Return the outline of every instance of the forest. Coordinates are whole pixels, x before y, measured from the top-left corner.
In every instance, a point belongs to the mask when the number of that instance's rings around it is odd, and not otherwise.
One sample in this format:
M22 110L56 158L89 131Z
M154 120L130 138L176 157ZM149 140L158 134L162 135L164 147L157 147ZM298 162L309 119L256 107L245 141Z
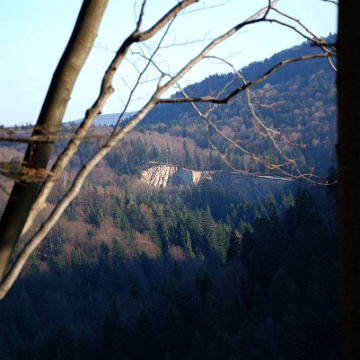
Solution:
M186 105L161 105L153 110L145 120L102 160L90 175L80 195L68 206L60 220L31 257L17 282L0 304L0 360L38 359L119 359L123 360L152 359L204 359L245 360L252 359L297 360L308 359L341 360L337 202L337 186L309 186L300 181L294 182L296 190L267 195L254 202L246 201L207 181L188 187L151 188L141 181L140 172L152 163L167 163L195 170L230 170L223 157L236 169L262 175L279 175L235 148L227 150L228 144L218 134L209 133L219 152L210 147L202 120ZM334 74L326 61L314 60L305 66L285 68L252 91L258 102L256 110L267 125L282 131L282 138L277 139L282 151L296 160L301 170L320 175L323 182L333 183L337 177L334 144L336 140L335 120L336 110ZM270 142L259 136L243 95L239 95L225 108L217 107L211 116L221 130L234 140L239 132L248 150L274 163L283 161ZM102 145L103 139L113 128L106 126L96 126L79 148L48 200L48 206L38 221L45 217L63 195L82 165ZM3 143L0 149L2 159L10 161L10 165L2 170L9 178L2 178L1 186L9 190L11 176L16 174L25 144ZM263 62L251 64L244 70L250 78L284 57L294 56L304 45L287 50ZM186 90L198 94L209 89L221 91L230 74L212 76ZM63 126L52 156L52 162L65 146L75 127L70 123ZM33 127L26 125L10 129L18 137L29 135ZM8 196L1 190L1 212ZM290 174L293 170L289 164L286 169Z
M93 188L87 193L88 203L81 199L66 211L65 217L30 260L26 270L0 306L0 348L2 359L277 359L340 359L340 329L336 208L336 187L329 188L318 202L308 189L300 189L294 194L289 192L276 196L269 194L264 201L255 203L237 200L205 184L182 191L179 195L168 195L163 189L148 196L131 196L125 188L121 195L114 196Z

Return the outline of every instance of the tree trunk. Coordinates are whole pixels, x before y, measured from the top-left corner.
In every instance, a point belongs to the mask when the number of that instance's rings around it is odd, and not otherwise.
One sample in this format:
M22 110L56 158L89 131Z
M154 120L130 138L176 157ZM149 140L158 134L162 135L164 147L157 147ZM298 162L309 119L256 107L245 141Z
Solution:
M338 75L337 79L338 97L338 146L339 178L339 216L340 238L340 266L342 323L344 350L343 358L347 360L360 359L360 181L360 70L359 66L360 48L360 29L357 9L359 4L358 0L339 0L338 46Z
M71 37L67 46L54 74L36 125L32 135L57 135L76 79L82 67L90 52L97 35L98 28L107 4L109 0L84 0ZM0 223L0 281L3 276L9 261L40 187L40 182L29 183L24 181L20 181L15 184ZM37 169L45 169L51 154L53 143L30 143L24 158L23 164L30 168Z

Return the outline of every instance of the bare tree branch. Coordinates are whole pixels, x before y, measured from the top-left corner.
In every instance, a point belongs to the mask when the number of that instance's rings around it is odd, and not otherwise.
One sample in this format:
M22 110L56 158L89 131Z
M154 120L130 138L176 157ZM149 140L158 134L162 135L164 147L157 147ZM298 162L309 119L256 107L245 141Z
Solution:
M200 8L192 10L188 10L181 13L180 16L185 16L191 13L193 13L205 10L217 8L223 6L232 1L233 0L226 0L222 2L222 3L210 6L206 6L205 2L204 5Z
M140 33L136 32L133 34L138 37L137 42L142 42L150 38L162 29L170 20L171 19L178 15L181 11L190 5L196 2L199 2L199 0L184 0L174 7L167 13L153 26L148 30L144 32Z
M253 159L262 163L271 170L275 169L284 175L296 178L304 178L313 183L314 174L302 174L297 167L296 161L287 157L280 148L275 138L280 132L266 126L257 115L251 97L250 88L264 80L279 68L289 63L317 58L336 56L336 51L318 37L313 38L307 35L312 33L297 20L285 14L280 14L291 20L297 21L306 32L305 34L291 25L276 19L268 19L267 16L279 0L268 0L268 5L257 12L246 20L233 27L222 35L214 39L179 71L173 75L164 73L154 60L172 23L181 11L199 0L182 0L146 31L140 31L145 12L146 0L143 0L135 29L125 40L116 52L103 78L98 98L86 113L85 117L61 155L57 159L32 208L23 232L27 230L41 209L45 206L46 200L55 183L82 141L88 133L91 125L107 100L114 91L112 82L116 72L133 44L139 44L151 38L167 26L160 40L153 50L153 45L146 47L139 45L139 56L147 61L145 65L132 62L138 74L135 83L130 89L130 94L124 106L123 115L148 68L152 65L160 72L156 89L144 107L128 122L120 127L121 114L114 129L100 149L93 155L79 171L69 189L44 222L23 248L6 276L0 285L0 299L2 299L11 287L30 255L55 224L67 206L78 194L87 176L94 167L128 133L159 103L175 103L190 102L195 110L205 123L209 144L215 150L219 151L210 138L209 126L230 144L222 158L231 167L225 156L231 147L236 148ZM260 22L274 22L290 28L322 49L324 53L297 57L285 60L274 66L256 80L246 82L242 75L232 67L235 74L244 84L225 96L226 87L215 96L210 95L201 97L189 97L181 88L178 83L192 68L205 58L217 58L208 54L211 50L246 26ZM242 91L245 91L249 108L253 117L253 121L262 136L270 138L273 144L284 160L281 164L275 164L253 153L242 146L240 139L234 140L224 134L209 118L216 105L226 103ZM179 87L185 98L160 99L162 95L174 85ZM204 114L196 107L195 102L203 102L208 103L208 109ZM290 174L283 168L290 163L295 167L299 175ZM236 80L235 76L227 85Z
M266 19L268 14L269 14L270 11L272 7L271 0L268 0L268 6L267 10L264 15L263 18Z
M49 143L53 144L55 141L55 137L53 136L33 136L29 138L15 137L0 137L0 142L14 142L33 143Z
M84 0L72 35L55 72L44 102L32 136L40 136L56 135L59 131L64 113L77 77L92 47L97 34L98 28L107 4L109 0ZM8 262L13 252L36 196L40 186L38 182L28 183L16 182L13 189L0 222L0 280L3 276ZM52 143L30 143L23 162L29 167L35 169L45 169L47 165L53 147Z
M107 100L114 91L112 85L112 81L116 71L125 57L130 47L134 43L144 41L157 32L161 30L166 23L171 21L181 10L199 0L184 0L173 8L156 23L151 29L144 33L139 33L137 29L125 40L116 53L105 74L102 82L99 96L91 108L87 111L84 119L71 140L56 161L51 170L54 175L51 179L48 179L42 187L40 192L29 214L22 234L26 233L36 216L45 206L46 200L54 185L63 170L77 149L79 145L87 133L93 122Z
M163 85L158 84L157 89L151 97L147 104L137 113L135 117L122 127L117 133L113 133L105 144L100 149L83 167L79 172L69 190L52 212L48 219L43 223L37 233L32 237L19 254L15 262L3 281L0 285L0 299L3 298L12 285L31 253L42 240L58 220L61 215L70 202L77 196L86 177L96 164L129 132L138 124L159 101L160 96L180 80L189 70L206 56L210 50L246 25L252 24L263 20L258 18L269 8L265 7L247 20L236 26L229 31L212 42L192 60L187 64L173 77ZM58 168L53 167L54 178L58 177L63 168L77 148L84 134L78 132L85 127L89 126L101 108L104 100L108 98L113 91L111 85L111 81L118 66L124 58L126 53L133 42L143 41L161 29L166 24L165 19L169 22L184 7L184 3L189 5L197 0L188 0L180 3L166 14L158 23L145 33L139 34L136 32L129 36L120 48L104 77L99 98L94 105L87 113L87 118L83 121L75 135L59 158L56 165ZM43 190L39 197L42 200L36 203L39 207L34 211L35 216L44 204L48 196ZM47 185L54 181L47 180L46 186L50 188L54 185ZM274 0L274 4L279 0Z
M337 73L338 71L334 64L333 63L330 57L327 57L327 59L332 69Z
M327 43L326 41L317 35L313 32L307 27L298 19L297 19L290 15L285 13L274 7L274 11L286 18L287 18L297 23L309 34L313 37L312 39L307 37L303 35L301 35L305 37L315 45L319 47L325 52L329 52L334 51L336 52L336 47ZM289 25L286 25L287 26L292 28L296 31L301 34L301 33L297 31L297 29ZM332 50L330 51L325 47L329 46ZM283 22L280 22L281 25L285 25ZM277 19L276 22L278 22Z
M235 96L241 92L263 81L279 68L287 64L300 61L318 58L322 58L332 56L336 56L336 53L327 54L321 53L323 54L317 54L302 56L294 58L284 60L279 63L271 68L267 72L257 79L249 82L246 84L236 89L224 98L220 99L213 97L209 96L195 97L173 98L169 98L159 99L159 103L178 103L201 102L208 102L216 104L223 104L227 103Z
M249 89L247 88L245 91L249 108L252 115L257 122L253 124L258 128L258 132L263 136L270 139L272 141L273 145L279 153L285 160L285 162L280 164L276 164L261 157L241 146L238 141L234 141L226 135L210 120L208 116L213 109L213 108L207 110L205 114L201 112L194 102L190 102L196 112L204 121L206 125L207 138L208 142L213 149L218 152L224 162L234 171L242 173L247 173L249 172L237 169L233 167L226 157L229 147L226 150L223 156L215 144L211 141L209 132L207 127L210 125L215 131L219 135L229 143L233 147L238 149L243 153L250 156L253 159L263 164L267 168L271 170L276 170L286 177L294 179L303 179L312 184L324 184L311 179L319 177L312 174L305 174L301 172L295 160L288 158L280 148L273 135L279 134L279 132L267 127L256 114L254 107L250 99ZM298 175L294 175L283 169L283 167L290 164L297 170ZM239 78L246 84L246 81L242 75L235 70L233 66L224 60L229 65L230 65ZM263 133L256 124L262 127L266 133ZM184 90L180 88L184 96L188 97Z
M150 58L145 58L147 61L146 65L142 71L140 72L135 84L134 85L129 94L127 102L124 107L124 109L122 113L114 127L114 129L111 135L115 135L117 129L118 129L121 119L123 115L126 111L132 99L132 97L135 91L140 83L141 78L145 73L149 66L154 63L153 59L159 49L169 30L173 22L174 18L169 21L168 27L162 36L156 48L151 55Z
M142 22L144 14L144 11L146 3L147 0L143 0L140 12L138 21L136 27L136 31L140 31L140 29Z

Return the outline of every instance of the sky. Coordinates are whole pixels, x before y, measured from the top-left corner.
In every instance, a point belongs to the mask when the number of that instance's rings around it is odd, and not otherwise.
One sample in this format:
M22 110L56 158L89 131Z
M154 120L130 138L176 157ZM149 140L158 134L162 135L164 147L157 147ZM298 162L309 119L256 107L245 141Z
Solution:
M0 124L7 126L18 124L35 123L39 114L54 71L70 36L82 3L82 0L14 0L8 1L0 0L0 43L1 47L0 66ZM162 72L173 74L180 69L204 47L211 40L247 18L266 5L268 0L201 0L175 19L163 43L164 47L155 59ZM98 96L101 79L116 50L134 29L142 0L109 0L109 4L103 17L96 41L88 59L77 80L63 120L71 121L82 117ZM211 54L225 59L238 69L254 61L261 61L282 50L301 43L305 40L292 30L274 23L252 25L245 28L214 50ZM300 20L317 35L326 36L330 33L335 33L337 28L337 5L320 0L280 0L276 8ZM146 64L136 53L154 48L163 32L140 48L136 45L132 47L132 52L121 65L112 85L116 90L102 110L104 114L118 113L122 111L129 94L129 89L135 83L138 69ZM217 60L210 59L203 61L189 72L180 82L181 87L200 81L212 74L232 71L229 67L222 64ZM129 104L128 111L137 111L144 105L156 86L159 72L152 66ZM179 1L176 0L147 0L142 30L146 30L167 11ZM165 95L169 96L177 90L173 89ZM269 14L269 18L278 18L278 16Z

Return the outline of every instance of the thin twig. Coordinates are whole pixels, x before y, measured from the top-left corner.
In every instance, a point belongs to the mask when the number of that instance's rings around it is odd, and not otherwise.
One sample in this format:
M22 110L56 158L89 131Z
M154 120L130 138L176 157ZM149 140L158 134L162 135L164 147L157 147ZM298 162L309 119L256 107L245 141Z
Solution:
M0 285L0 299L3 298L12 285L31 253L38 245L52 228L68 205L78 194L88 174L101 159L129 132L140 122L159 101L160 96L175 84L195 65L200 62L203 57L218 44L225 40L246 25L253 24L262 20L256 19L265 12L266 8L260 10L246 21L231 29L206 47L193 59L182 68L178 73L163 85L161 87L159 82L158 87L146 105L128 122L123 126L119 132L110 136L107 142L90 159L82 168L75 178L70 188L54 209L48 218L42 224L40 228L20 252L15 262L3 281ZM109 68L112 70L106 73L102 86L102 90L105 83L111 88L111 80L119 64L124 57L132 42L141 41L148 38L153 35L163 27L164 23L164 16L158 23L159 25L156 32L154 27L142 34L133 34L123 43L118 52L114 66ZM71 141L75 142L71 148L67 147L66 151L75 152L78 145L79 135L76 135ZM170 10L167 14L169 21L178 13ZM70 160L68 155L62 154L62 165ZM181 10L185 2L189 4L196 1L194 0L180 2L178 11ZM42 194L42 200L45 201L47 197ZM89 111L97 111L96 107ZM84 121L80 126L84 126Z
M144 11L146 3L147 0L143 0L140 12L138 22L137 20L136 31L140 31L140 29L142 22L144 14Z
M337 2L333 0L323 0L321 1L332 3L338 6L338 2Z
M313 59L318 58L322 58L330 56L336 56L335 53L326 54L322 53L320 54L306 55L281 61L281 62L274 66L270 69L264 74L255 80L251 81L244 85L236 89L224 98L220 99L210 96L195 97L181 98L171 98L159 99L159 103L179 103L202 102L208 102L216 104L224 104L228 103L231 99L239 93L263 81L270 76L270 75L281 67L287 64L300 61Z
M35 218L38 214L45 206L45 202L55 183L72 156L77 150L79 145L87 133L97 115L100 113L103 106L114 91L112 84L113 78L118 68L124 59L130 47L134 43L144 41L148 39L159 31L175 16L186 7L198 1L199 0L185 0L175 6L169 11L148 30L142 33L136 30L124 41L116 53L107 70L102 81L100 93L97 99L91 108L87 111L84 119L69 143L57 159L51 170L54 175L51 179L46 180L41 189L31 210L23 230L22 234L26 233Z

